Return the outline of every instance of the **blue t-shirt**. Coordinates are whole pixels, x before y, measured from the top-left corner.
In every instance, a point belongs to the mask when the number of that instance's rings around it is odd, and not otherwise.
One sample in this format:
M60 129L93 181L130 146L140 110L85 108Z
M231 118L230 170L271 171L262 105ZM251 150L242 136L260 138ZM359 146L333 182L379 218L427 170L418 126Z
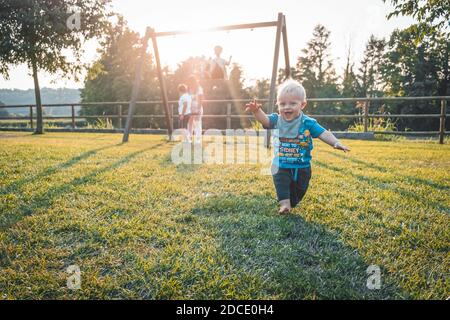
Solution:
M326 129L319 124L315 119L309 117L302 113L299 117L290 122L286 122L280 117L278 113L274 113L268 116L270 122L269 129L274 129L273 134L274 157L272 164L281 168L305 168L310 166L311 156L311 151L313 148L313 143L312 138L316 138L322 134ZM298 134L293 136L290 133L292 127L298 128ZM287 125L291 127L287 130L281 126ZM299 122L296 124L293 122Z

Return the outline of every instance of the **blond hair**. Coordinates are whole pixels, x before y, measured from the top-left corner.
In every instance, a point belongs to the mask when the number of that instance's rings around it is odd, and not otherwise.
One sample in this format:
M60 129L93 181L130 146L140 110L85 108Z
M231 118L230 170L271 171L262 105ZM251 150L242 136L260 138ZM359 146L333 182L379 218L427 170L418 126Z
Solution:
M299 82L292 79L287 79L287 80L280 84L277 91L277 95L278 99L281 97L288 96L292 97L297 98L302 102L306 101L306 93L304 88Z

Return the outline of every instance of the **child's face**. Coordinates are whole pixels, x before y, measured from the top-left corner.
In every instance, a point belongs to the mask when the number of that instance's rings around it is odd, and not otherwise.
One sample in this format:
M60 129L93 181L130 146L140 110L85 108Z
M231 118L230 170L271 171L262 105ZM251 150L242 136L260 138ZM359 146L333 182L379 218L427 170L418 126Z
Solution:
M306 105L306 101L302 101L296 97L288 96L282 96L278 98L278 102L277 103L279 108L279 112L283 119L287 121L291 121L298 117L299 116Z

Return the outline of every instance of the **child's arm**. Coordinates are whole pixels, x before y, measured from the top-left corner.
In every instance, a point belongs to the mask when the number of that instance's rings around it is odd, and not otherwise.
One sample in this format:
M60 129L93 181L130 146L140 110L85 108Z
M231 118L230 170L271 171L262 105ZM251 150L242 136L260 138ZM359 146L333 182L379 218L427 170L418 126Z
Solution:
M187 101L183 102L183 107L182 112L180 116L180 119L183 120L185 113L186 115L187 106L187 102L185 102Z
M253 101L245 105L246 109L245 108L246 111L250 110L253 114L258 122L260 122L265 128L269 128L270 124L269 118L268 117L261 108L262 105L256 103L256 99L253 100Z
M330 131L326 130L321 135L320 134L318 138L336 149L337 149L341 150L345 152L349 152L350 150L349 148L342 144L341 143Z

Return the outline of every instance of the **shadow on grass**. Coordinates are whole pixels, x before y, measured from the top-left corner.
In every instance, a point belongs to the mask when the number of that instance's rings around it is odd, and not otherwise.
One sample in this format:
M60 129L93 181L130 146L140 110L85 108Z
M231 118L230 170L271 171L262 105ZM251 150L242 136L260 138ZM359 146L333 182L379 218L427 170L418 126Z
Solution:
M322 150L321 152L325 153L344 160L363 166L367 168L378 170L379 172L386 173L395 173L396 177L401 178L407 181L407 182L411 182L415 184L420 184L441 190L446 190L450 189L450 186L440 184L431 180L424 179L408 175L400 174L392 169L372 163L368 162L352 157L347 156L334 152Z
M261 279L261 286L252 298L273 297L284 299L401 299L407 296L402 292L385 277L386 272L382 267L382 289L370 291L367 287L367 264L358 254L356 250L343 244L336 233L330 232L321 225L305 221L302 217L296 214L281 216L277 214L275 201L264 197L245 197L228 196L208 198L204 203L193 210L193 214L199 217L201 223L214 230L221 250L237 266L244 272L248 272Z
M99 169L91 171L89 174L74 179L70 182L62 185L52 186L45 192L30 199L27 204L22 205L18 209L8 212L0 216L0 231L3 231L11 227L24 218L31 215L38 210L43 210L51 208L53 201L60 196L64 194L72 191L81 185L85 185L96 181L98 175L102 174L120 167L126 164L134 158L145 152L163 145L163 142L144 149L133 152L113 163L109 165ZM92 154L95 154L94 149Z
M202 151L199 156L198 154L197 156L199 159L201 163L199 164L195 164L194 157L194 147L193 145L188 143L183 143L187 146L191 148L191 152L190 159L184 162L188 162L186 163L175 164L172 158L172 150L167 155L163 156L159 163L160 166L165 167L173 166L179 173L186 173L193 172L197 170L202 166L203 160L203 149L200 150ZM176 144L174 142L172 148L175 148ZM177 143L181 143L183 142L179 142Z
M97 154L100 151L115 147L121 144L117 144L115 145L102 147L97 149L90 150L82 153L72 158L67 161L48 168L36 175L16 180L7 186L0 189L0 194L7 194L13 192L18 193L23 186L37 181L53 174L57 173L62 170L64 170L78 163L79 162Z
M354 173L352 170L341 167L334 166L317 160L314 163L318 166L332 171L339 172L352 177L359 181L365 182L369 185L383 190L388 190L394 193L397 193L406 198L417 200L418 196L416 193L406 190L398 186L390 186L391 181L385 181L381 179L376 178ZM450 212L450 208L438 202L428 199L427 199L426 203L431 205L438 210L443 212L447 214Z

